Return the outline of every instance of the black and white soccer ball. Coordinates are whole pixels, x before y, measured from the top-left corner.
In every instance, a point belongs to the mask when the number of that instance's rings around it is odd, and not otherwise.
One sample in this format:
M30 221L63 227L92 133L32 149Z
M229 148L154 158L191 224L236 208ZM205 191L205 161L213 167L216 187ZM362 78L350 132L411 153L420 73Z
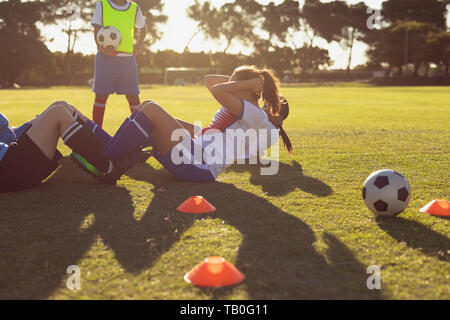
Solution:
M407 179L403 175L393 170L385 169L371 173L364 183L362 191L363 198L367 207L375 214L381 216L394 216L399 214L404 211L407 207L411 198L411 188Z
M119 31L114 27L110 26L105 26L100 29L97 35L97 41L99 45L105 48L117 49L119 46L121 42L121 35Z

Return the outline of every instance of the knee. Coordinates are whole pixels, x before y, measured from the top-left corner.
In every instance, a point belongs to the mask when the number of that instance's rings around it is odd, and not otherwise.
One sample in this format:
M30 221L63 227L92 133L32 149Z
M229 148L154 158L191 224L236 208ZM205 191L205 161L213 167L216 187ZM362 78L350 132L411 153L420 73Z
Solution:
M139 106L138 110L141 111L142 111L147 114L164 110L159 104L151 100L146 100Z
M48 108L48 112L43 116L49 115L47 116L51 118L54 120L58 121L73 120L73 113L71 107L60 103L58 104L54 104Z
M145 113L147 116L151 117L164 111L163 107L162 107L158 104L156 102L149 100L145 100L137 109L137 111L141 111Z
M57 101L53 103L52 103L48 109L48 110L52 109L62 110L66 110L72 114L76 111L74 107L72 105L65 101Z

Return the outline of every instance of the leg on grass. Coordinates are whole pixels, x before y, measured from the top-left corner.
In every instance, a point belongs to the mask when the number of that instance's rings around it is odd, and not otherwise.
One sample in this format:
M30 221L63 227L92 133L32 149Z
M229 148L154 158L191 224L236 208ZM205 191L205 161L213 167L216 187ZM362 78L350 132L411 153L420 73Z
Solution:
M197 127L193 124L185 121L184 120L176 119L182 127L188 131L192 138L193 137L194 137L197 132L196 131Z
M151 133L153 137L155 146L162 155L166 154L171 152L172 148L177 145L181 141L171 141L172 134L175 130L184 129L182 125L173 117L168 113L158 104L152 101L144 101L139 107L136 111L141 111L145 114L152 124L153 128Z
M47 109L36 121L27 133L30 138L41 150L49 159L53 159L56 152L58 138L61 137L66 145L86 159L100 171L105 173L112 170L112 165L110 161L104 153L103 149L100 143L91 131L85 125L82 120L81 116L75 115L73 106L68 106L62 103L56 103Z

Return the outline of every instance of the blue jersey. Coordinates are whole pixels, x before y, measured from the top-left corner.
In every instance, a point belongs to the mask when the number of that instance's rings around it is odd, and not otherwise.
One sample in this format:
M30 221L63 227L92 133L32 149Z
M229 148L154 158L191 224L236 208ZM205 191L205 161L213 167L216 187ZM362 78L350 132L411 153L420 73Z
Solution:
M0 142L0 163L6 153L7 149L8 150L9 147L10 146L4 143Z
M3 115L0 112L0 161L2 160L8 149L10 144L17 141L17 137L13 129L10 128L8 119Z

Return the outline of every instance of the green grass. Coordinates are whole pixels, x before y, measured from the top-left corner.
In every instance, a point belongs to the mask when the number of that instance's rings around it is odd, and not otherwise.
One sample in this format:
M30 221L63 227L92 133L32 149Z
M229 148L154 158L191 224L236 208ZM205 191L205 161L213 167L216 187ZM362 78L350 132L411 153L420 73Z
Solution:
M260 176L258 168L235 166L220 176L214 184L179 183L153 159L130 170L115 187L98 184L94 179L83 173L67 158L63 160L61 168L39 188L21 193L0 195L0 298L79 299L299 299L322 298L389 299L450 299L450 220L419 213L419 209L433 199L450 197L450 107L450 89L443 87L337 87L284 88L282 93L289 99L292 111L285 127L293 142L294 154L281 153L280 173L272 177ZM362 184L371 171L389 167L402 173L410 180L413 196L409 208L397 218L377 219L365 206L361 198ZM90 116L93 96L88 88L55 88L44 90L1 91L0 111L8 116L13 124L19 124L40 112L54 100L67 100ZM141 98L157 100L175 116L190 121L200 120L207 124L218 107L203 87L156 87L143 90ZM220 289L200 289L184 282L183 275L204 258L211 255L222 255L245 273L246 279L241 285ZM200 216L178 213L175 208L190 195L201 194L217 207L217 212ZM110 100L105 119L106 129L112 134L128 113L124 97L113 96ZM72 292L66 288L66 268L74 263L81 268L82 290ZM368 290L366 268L371 265L381 266L382 290ZM67 156L70 150L60 143L60 150Z

